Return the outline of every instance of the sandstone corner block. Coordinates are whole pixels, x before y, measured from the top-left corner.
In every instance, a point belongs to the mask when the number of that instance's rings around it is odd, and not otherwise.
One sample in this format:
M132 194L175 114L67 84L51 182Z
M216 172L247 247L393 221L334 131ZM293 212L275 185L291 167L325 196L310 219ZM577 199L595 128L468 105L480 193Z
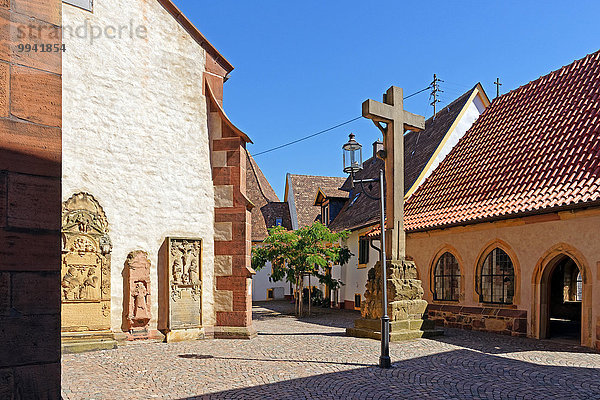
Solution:
M215 241L231 241L233 238L233 224L230 222L215 222Z
M215 192L215 208L228 208L234 206L234 198L233 185L222 185L218 186L215 186L214 190Z
M215 276L231 276L233 272L233 257L226 255L216 255L214 262Z
M225 290L215 290L215 311L222 312L233 311L233 291Z

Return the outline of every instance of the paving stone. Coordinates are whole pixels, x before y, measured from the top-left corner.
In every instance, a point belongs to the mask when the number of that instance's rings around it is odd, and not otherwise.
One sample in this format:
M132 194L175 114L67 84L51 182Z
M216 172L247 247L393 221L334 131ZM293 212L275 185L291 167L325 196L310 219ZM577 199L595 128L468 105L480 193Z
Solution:
M110 350L92 353L64 355L62 359L63 399L262 399L503 399L583 399L600 398L600 354L575 345L452 329L445 329L445 336L390 344L393 366L385 371L377 367L380 345L379 341L345 336L345 331L360 314L356 312L316 309L316 315L299 320L289 314L290 308L286 302L270 302L254 307L254 323L260 335L254 340L207 340L173 343L137 343Z

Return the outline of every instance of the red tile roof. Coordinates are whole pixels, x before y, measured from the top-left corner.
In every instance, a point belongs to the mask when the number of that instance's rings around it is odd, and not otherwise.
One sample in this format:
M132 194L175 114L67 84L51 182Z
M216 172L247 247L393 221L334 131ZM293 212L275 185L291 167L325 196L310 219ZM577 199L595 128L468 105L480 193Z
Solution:
M600 202L600 55L599 51L497 98L475 123L432 174L407 201L405 213L405 230L417 231L531 214L550 212L563 208L586 206L593 202Z

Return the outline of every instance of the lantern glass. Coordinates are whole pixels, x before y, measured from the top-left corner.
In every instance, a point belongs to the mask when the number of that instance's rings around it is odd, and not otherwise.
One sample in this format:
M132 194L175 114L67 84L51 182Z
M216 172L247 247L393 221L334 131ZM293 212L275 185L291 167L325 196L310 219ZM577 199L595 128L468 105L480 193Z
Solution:
M342 146L343 152L343 162L344 172L349 174L353 174L359 172L362 168L362 146L355 139L355 135L351 134L350 133L348 142Z

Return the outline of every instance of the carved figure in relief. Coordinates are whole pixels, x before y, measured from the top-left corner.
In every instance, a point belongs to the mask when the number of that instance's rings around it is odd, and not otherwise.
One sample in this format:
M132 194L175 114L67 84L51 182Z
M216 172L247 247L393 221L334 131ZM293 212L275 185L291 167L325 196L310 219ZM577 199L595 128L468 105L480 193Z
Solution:
M95 274L95 269L91 267L88 272L88 274L81 287L80 292L79 299L94 299L94 290L97 286L98 282L98 278Z
M81 286L81 282L77 278L78 273L77 269L73 267L69 267L66 274L62 278L61 284L63 296L61 297L65 300L75 300L79 299L79 287Z
M139 321L144 320L150 319L150 314L147 307L147 300L148 292L144 283L140 281L135 283L135 287L131 294L133 299L134 307L134 314L130 315L130 319Z
M198 265L196 259L192 259L189 271L189 276L190 282L191 284L195 284L200 281L199 280L199 276Z
M176 259L173 264L173 269L172 274L173 272L173 278L175 283L183 283L182 281L183 275L182 268L178 259Z
M173 275L173 282L178 284L187 285L192 285L199 281L199 270L198 266L199 246L197 242L189 242L184 240L182 241L173 241L171 247L171 253L173 257L172 271Z
M94 252L95 250L94 244L91 242L86 238L81 237L74 240L72 245L70 251L77 252Z

